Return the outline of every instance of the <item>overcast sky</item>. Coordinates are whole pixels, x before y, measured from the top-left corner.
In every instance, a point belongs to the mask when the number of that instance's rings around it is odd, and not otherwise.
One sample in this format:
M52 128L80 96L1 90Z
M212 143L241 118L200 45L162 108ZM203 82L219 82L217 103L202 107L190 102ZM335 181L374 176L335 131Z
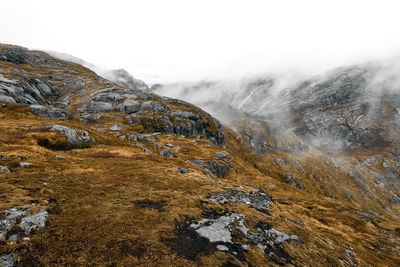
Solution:
M271 71L279 71L286 68L316 71L359 61L400 55L400 1L337 0L329 1L318 0L230 1L151 0L133 1L116 0L108 1L71 0L65 1L14 0L1 2L0 29L0 42L14 44L36 49L51 50L70 54L105 68L124 68L134 76L150 83L195 80L207 78L229 77L242 74Z

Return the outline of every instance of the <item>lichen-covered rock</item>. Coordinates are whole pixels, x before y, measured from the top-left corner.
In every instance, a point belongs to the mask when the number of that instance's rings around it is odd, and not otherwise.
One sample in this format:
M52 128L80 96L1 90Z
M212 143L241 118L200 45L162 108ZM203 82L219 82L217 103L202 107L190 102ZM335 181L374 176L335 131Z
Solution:
M243 224L245 216L241 214L233 213L228 215L220 217L216 219L203 219L197 222L190 225L199 235L205 237L211 242L215 242L232 243L232 237L230 229L236 221L242 226L238 227L245 235L249 230Z
M42 209L41 209L37 214L30 216L22 218L20 223L19 226L24 230L25 234L26 235L30 235L32 229L35 229L44 227L48 216L49 214L46 210Z
M72 129L68 127L60 125L54 125L48 130L52 132L53 132L57 131L68 138L68 143L72 145L81 145L86 143L93 142L94 140L89 134L87 131L76 129Z
M287 263L291 263L291 258L281 243L299 240L298 236L293 234L290 235L271 227L268 223L259 222L254 225L255 232L249 227L245 215L238 213L228 213L230 212L219 215L209 214L204 218L187 225L178 227L182 231L178 232L180 239L184 239L185 250L184 254L188 254L192 246L194 255L189 255L192 257L202 252L203 249L208 249L211 247L217 250L232 254L236 257L241 260L245 259L244 255L252 246L260 248L265 254L269 258L276 262L281 262L281 257L283 257ZM174 244L183 242L175 239ZM181 253L179 250L177 253Z
M229 170L232 166L229 161L223 160L202 160L194 159L186 161L202 169L206 170L210 172L219 178L222 178L226 176Z
M30 212L30 209L26 208L20 208L14 207L4 211L5 218L4 219L0 219L0 241L4 240L9 230L13 229L12 228L15 224L17 219L25 215Z

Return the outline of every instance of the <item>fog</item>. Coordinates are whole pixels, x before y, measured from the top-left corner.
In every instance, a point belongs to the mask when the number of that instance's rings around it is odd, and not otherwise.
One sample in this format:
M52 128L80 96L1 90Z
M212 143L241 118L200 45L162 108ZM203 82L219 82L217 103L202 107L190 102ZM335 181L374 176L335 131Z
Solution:
M121 0L109 1L87 1L15 0L2 3L2 14L0 18L0 41L30 48L63 52L86 60L104 69L125 69L135 77L143 80L149 84L228 79L271 72L281 72L293 70L310 73L320 73L338 66L387 57L400 53L400 21L398 1L339 0L335 1L306 0L264 1L249 0L243 1L195 1L173 0L125 1Z

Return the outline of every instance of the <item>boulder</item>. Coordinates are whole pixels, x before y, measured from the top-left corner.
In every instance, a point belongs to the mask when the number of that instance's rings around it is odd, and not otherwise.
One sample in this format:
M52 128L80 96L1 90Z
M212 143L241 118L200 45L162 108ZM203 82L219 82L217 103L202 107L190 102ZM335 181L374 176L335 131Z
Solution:
M61 109L53 108L49 109L43 106L39 105L31 105L30 107L32 113L40 117L50 118L54 118L60 120L67 120L68 118L68 117Z
M86 148L90 147L94 142L95 144L95 139L90 136L88 132L83 130L77 129L72 129L68 127L61 125L54 125L47 129L51 132L58 132L67 138L67 140L58 138L53 136L47 137L48 136L43 137L39 137L38 144L44 147L55 150L67 150L77 148Z

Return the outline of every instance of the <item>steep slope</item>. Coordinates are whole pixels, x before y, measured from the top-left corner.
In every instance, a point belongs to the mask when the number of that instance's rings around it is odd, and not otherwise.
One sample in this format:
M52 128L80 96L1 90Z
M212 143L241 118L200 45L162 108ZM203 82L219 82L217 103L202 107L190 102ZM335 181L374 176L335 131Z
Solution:
M385 147L373 159L370 150L358 150L360 154L327 153L319 150L282 125L262 119L245 119L234 124L236 131L224 126L203 110L183 101L146 93L137 88L127 88L104 79L80 65L51 57L45 53L2 44L0 50L0 190L0 265L51 266L59 265L222 266L395 266L399 260L399 211L395 197L398 192L397 178L384 177L376 187L371 176L381 172L398 174L399 155Z

